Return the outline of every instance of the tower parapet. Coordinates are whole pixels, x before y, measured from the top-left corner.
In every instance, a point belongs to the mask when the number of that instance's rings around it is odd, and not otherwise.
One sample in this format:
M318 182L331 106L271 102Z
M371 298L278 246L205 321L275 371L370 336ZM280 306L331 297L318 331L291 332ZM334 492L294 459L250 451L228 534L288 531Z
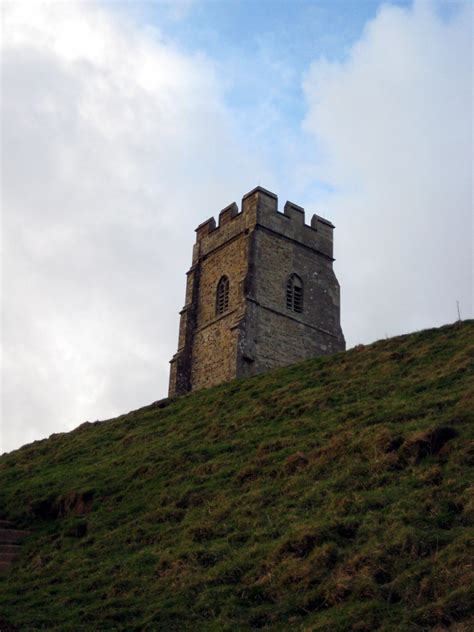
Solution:
M258 226L280 233L318 251L323 255L333 259L333 233L334 225L329 221L313 213L309 226L305 221L305 212L304 208L290 201L285 202L283 213L278 210L278 197L273 193L259 186L243 196L240 212L235 201L219 212L217 224L214 217L210 217L196 228L196 243L200 243L200 251L205 252L211 249L224 240L231 238L240 231Z

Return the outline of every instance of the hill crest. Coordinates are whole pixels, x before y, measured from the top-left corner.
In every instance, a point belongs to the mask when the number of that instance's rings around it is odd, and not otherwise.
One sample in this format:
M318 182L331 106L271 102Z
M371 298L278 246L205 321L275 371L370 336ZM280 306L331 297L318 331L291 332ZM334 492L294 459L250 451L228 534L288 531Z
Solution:
M472 361L474 321L394 338L177 398L158 402L109 421L86 425L0 457L0 512L33 531L8 578L0 576L0 611L12 629L107 630L350 630L468 629L472 622L472 570L469 546L474 504L468 490L472 484Z

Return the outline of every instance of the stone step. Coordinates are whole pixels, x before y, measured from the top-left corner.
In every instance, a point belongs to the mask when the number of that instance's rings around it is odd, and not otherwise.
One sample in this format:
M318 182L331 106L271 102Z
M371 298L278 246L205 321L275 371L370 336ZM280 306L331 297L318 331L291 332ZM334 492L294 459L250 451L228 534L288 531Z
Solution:
M0 573L4 573L6 572L10 569L11 563L10 561L6 562L7 561L0 561Z
M6 519L2 518L0 521L0 573L4 573L9 570L14 560L18 558L21 550L21 541L31 533L29 531L20 529L15 529L13 523ZM0 628L0 632L2 632L1 627Z
M23 539L28 536L30 532L24 530L10 529L0 528L0 543L6 544L11 543L19 542Z
M18 553L21 549L21 545L19 544L14 544L11 543L7 544L0 544L0 555L4 553L16 552Z
M13 561L18 558L20 552L16 551L14 552L8 552L0 553L0 563L5 562L9 563Z
M13 542L9 542L6 544L0 544L0 553L8 553L8 551L19 551L21 548L21 544L17 544Z

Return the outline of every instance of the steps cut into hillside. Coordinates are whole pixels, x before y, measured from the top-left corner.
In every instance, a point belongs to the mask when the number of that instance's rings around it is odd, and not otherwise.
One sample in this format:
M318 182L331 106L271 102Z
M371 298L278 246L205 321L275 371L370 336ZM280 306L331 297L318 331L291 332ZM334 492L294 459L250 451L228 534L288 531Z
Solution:
M19 556L21 549L21 543L28 534L29 536L29 532L25 530L16 529L14 525L11 521L4 519L0 519L0 573L4 573L8 571L13 563Z

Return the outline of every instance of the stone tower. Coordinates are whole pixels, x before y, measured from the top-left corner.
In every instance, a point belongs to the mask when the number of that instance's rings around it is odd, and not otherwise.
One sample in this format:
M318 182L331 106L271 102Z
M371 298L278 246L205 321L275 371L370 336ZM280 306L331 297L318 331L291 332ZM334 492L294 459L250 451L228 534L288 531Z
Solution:
M287 201L282 214L277 208L277 196L259 186L243 196L241 211L234 202L220 212L218 226L212 217L197 227L191 267L187 274L185 305L180 313L178 350L171 362L169 392L171 396L214 385L240 377L249 376L315 356L334 353L346 349L340 322L339 286L333 270L333 224L314 214L310 226L306 225L304 209Z

